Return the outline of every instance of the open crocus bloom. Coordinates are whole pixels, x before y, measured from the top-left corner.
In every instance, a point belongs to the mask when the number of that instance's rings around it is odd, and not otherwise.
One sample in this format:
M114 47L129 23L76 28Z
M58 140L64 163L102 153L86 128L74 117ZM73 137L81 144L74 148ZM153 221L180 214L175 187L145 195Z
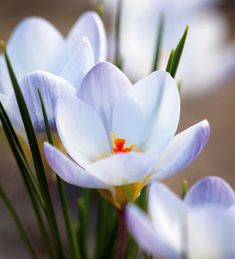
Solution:
M106 37L104 27L102 22L98 15L94 12L89 11L83 14L73 26L65 39L59 31L51 24L43 18L35 17L29 17L20 22L13 32L7 44L7 50L18 80L21 80L25 74L38 70L46 71L60 76L66 79L76 87L78 87L83 77L90 68L96 63L106 59ZM4 57L0 55L0 92L4 94L9 94L12 90L10 79L5 62Z
M85 77L77 93L78 97L70 96L59 98L56 107L56 123L58 132L65 149L73 160L65 156L57 149L46 143L44 147L44 152L49 164L56 173L67 182L78 186L97 189L118 208L122 208L127 202L127 187L133 201L138 196L143 186L153 179L163 179L176 173L188 165L200 152L207 142L209 135L209 126L207 121L200 122L174 137L178 125L180 110L180 99L176 83L167 72L159 71L153 73L133 85L117 67L107 62L101 62L91 69Z
M235 214L233 214L235 201L234 191L223 179L216 177L207 177L196 183L188 192L184 200L181 200L165 186L156 182L150 186L148 202L148 209L149 215L147 215L134 205L127 206L127 221L132 234L142 249L153 255L168 259L171 258L206 258L220 259L223 258L235 258L235 252L234 242L235 234Z

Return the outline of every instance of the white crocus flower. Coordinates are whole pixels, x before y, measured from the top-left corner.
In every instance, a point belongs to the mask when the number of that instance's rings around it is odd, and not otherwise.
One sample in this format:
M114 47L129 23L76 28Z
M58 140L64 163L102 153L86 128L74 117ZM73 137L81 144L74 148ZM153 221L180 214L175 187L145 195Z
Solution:
M49 164L56 173L67 182L78 186L97 189L119 209L124 207L128 201L127 191L133 200L138 196L143 186L153 179L163 179L175 174L184 168L195 159L207 142L210 132L208 122L203 121L193 126L174 137L178 124L180 112L180 99L176 82L167 72L159 71L153 73L132 85L125 75L115 66L106 62L101 62L91 69L85 77L77 93L78 97L73 95L59 98L56 107L56 123L59 135L64 146L71 159L66 156L57 149L46 143L44 147L45 155ZM46 82L50 85L50 79Z
M73 26L69 32L66 38L51 24L45 19L38 17L30 17L26 18L20 22L11 35L7 45L7 51L17 77L19 81L27 74L36 70L40 70L50 72L54 74L59 75L70 82L76 87L78 87L83 77L94 64L98 62L106 59L106 37L104 27L102 22L98 15L94 12L89 11L83 14ZM5 94L9 94L12 90L10 78L7 69L3 55L0 58L0 93Z
M66 38L52 25L47 21L38 17L29 17L20 22L13 32L7 44L7 49L10 60L24 96L37 137L40 149L42 149L42 144L46 138L46 132L38 93L38 89L42 96L45 106L50 126L56 145L62 149L62 146L59 140L55 124L55 104L58 97L68 94L75 94L75 89L79 87L84 76L96 63L106 58L106 38L103 24L98 15L94 12L89 11L83 14L73 26L69 32ZM5 61L3 56L0 56L0 100L7 112L15 128L26 153L30 152L29 151L23 125Z
M184 200L181 200L165 186L156 182L150 186L148 202L148 216L134 205L129 205L127 209L127 220L130 231L142 249L155 256L168 259L181 259L185 258L194 259L206 259L210 258L217 259L227 259L234 258L235 254L234 240L235 236L235 214L233 214L235 201L234 191L225 181L217 177L207 177L197 182L188 192Z

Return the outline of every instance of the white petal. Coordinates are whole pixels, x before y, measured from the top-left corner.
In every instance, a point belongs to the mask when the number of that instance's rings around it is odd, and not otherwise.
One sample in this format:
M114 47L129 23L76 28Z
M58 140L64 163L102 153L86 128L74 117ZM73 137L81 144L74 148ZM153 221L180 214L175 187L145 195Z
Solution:
M196 124L187 129L174 137L160 158L160 159L155 167L154 173L152 178L160 180L165 179L173 175L182 170L190 164L200 153L206 144L208 140L210 133L210 129L209 124L207 120L203 120L203 121Z
M234 191L231 187L226 181L221 178L213 176L209 176L201 179L194 184L187 193L184 199L184 201L188 206L193 207L219 206L223 209L227 208L233 204L235 203L235 196Z
M181 253L183 248L183 226L185 218L187 211L187 209L183 202L173 193L162 184L156 183L150 186L149 195L149 200L148 209L152 220L156 230L161 234L163 241L167 243L172 247L179 253Z
M137 207L134 205L129 205L126 210L127 222L130 231L134 238L142 249L153 255L165 258L181 258L181 256L171 247L161 239L161 233L156 229L154 227L151 223L149 218Z
M235 219L226 214L224 210L204 209L202 210L192 210L188 217L188 227L187 231L188 241L187 245L188 247L188 253L189 258L196 259L201 258L226 259L230 259L235 258L235 248L234 244L235 234Z
M44 153L49 164L54 171L59 176L65 181L71 184L82 187L87 188L93 188L108 189L112 191L112 187L106 184L94 176L91 175L75 163L56 148L51 145L50 144L45 142L44 145Z
M129 184L134 183L142 179L148 175L151 171L155 161L151 156L144 154L132 152L128 153L121 154L123 153L112 155L112 156L95 162L87 165L85 168L89 173L93 175L110 185L117 186Z
M73 54L65 65L65 66L60 74L60 76L68 81L74 86L77 88L79 87L83 78L86 74L91 68L94 64L94 54L89 41L87 38L83 37L83 38L78 45L78 46L74 54Z
M113 118L113 130L119 138L120 137L125 138L129 144L137 144L137 147L144 151L153 153L157 158L175 134L179 119L180 107L180 99L176 83L169 74L163 71L158 71L151 74L135 84L128 92L125 96L118 101L115 107Z
M55 129L55 105L57 100L60 96L64 96L68 94L75 94L75 90L68 82L61 78L49 73L45 72L38 71L34 72L28 74L24 76L20 83L21 89L25 99L35 130L39 131L45 129L43 116L39 97L38 90L39 90L42 96L45 107L47 114L48 119L51 129Z
M78 92L78 97L82 100L87 103L95 109L102 119L106 129L109 135L112 129L112 116L114 108L116 102L122 98L123 93L131 87L131 84L127 77L116 67L110 63L106 62L101 62L91 69L85 77Z
M89 40L91 44L94 51L95 58L95 62L98 62L106 59L107 51L107 47L106 36L104 26L100 18L97 13L89 11L89 12L84 13L78 20L71 29L68 35L67 40L76 46L77 42L81 40L83 36L86 36Z
M41 18L37 17L30 17L26 18L20 22L13 32L7 44L7 51L17 77L19 81L25 74L31 72L35 70L43 70L53 72L54 62L56 58L64 44L64 40L62 36L53 25L52 25L47 21ZM1 63L0 76L1 84L3 89L0 90L5 93L9 93L11 84L7 69L5 62Z
M87 163L91 163L100 158L108 156L111 152L111 146L103 125L101 120L97 113L88 105L80 100L75 96L67 96L59 99L56 106L56 123L58 132L64 146L71 157L80 165L84 167Z

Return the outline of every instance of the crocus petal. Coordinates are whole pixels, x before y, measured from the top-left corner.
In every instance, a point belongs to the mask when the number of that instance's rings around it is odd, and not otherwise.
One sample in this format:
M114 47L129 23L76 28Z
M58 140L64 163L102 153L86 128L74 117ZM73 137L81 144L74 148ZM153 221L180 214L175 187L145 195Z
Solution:
M68 81L74 86L77 88L80 86L82 80L85 75L91 68L94 64L94 54L91 46L88 39L84 36L83 38L79 44L75 52L66 64L65 66L60 74L60 76Z
M45 129L43 116L39 97L38 90L39 90L42 96L45 107L47 114L48 119L51 129L55 129L55 104L57 100L60 96L64 96L68 94L75 94L75 90L68 82L61 78L47 72L36 71L38 72L33 72L28 74L24 76L20 83L21 89L23 94L34 126L36 130L40 131Z
M100 179L106 183L110 185L117 186L129 184L134 183L145 178L151 171L155 161L151 156L144 154L132 152L129 153L121 154L116 154L104 159L99 160L84 167L86 171Z
M149 199L148 210L154 226L156 230L161 236L162 240L167 243L180 254L183 246L183 240L182 242L183 234L183 222L186 215L187 209L183 202L172 192L166 187L162 184L155 183L150 186L149 195Z
M115 107L113 117L113 130L119 138L120 137L125 138L129 144L136 144L138 148L147 152L154 153L156 157L159 155L174 135L179 121L180 105L180 99L176 83L168 73L163 71L158 71L151 74L138 82L130 89L128 91L126 95L119 99Z
M166 243L160 238L159 239L160 232L152 226L150 220L137 206L133 205L129 205L126 210L126 216L128 227L130 231L134 238L142 249L153 255L165 258L181 258L177 251L176 251Z
M112 187L106 184L99 179L92 175L91 175L79 166L76 164L69 158L56 148L51 145L48 143L44 143L44 153L47 160L52 169L56 172L55 173L65 181L71 184L82 187L87 188L92 188L107 189L112 190Z
M190 188L190 189L186 195L184 200L187 205L191 207L205 206L212 205L221 206L226 208L235 203L235 195L233 189L229 186L230 185L221 178L217 177L207 177L200 180Z
M91 44L94 51L95 58L95 62L98 62L106 59L107 51L107 47L106 36L104 26L100 18L97 13L89 11L89 12L84 13L78 20L71 29L68 35L67 40L69 42L70 42L76 46L77 43L81 40L83 36L86 36L89 40Z
M23 75L24 75L35 70L43 70L53 72L52 69L54 65L55 58L59 53L64 43L64 40L61 34L50 23L43 19L38 17L29 17L20 22L13 32L7 44L7 48L9 56L18 80L22 79ZM0 88L1 92L5 93L9 93L11 89L8 87L12 85L11 84L7 69L5 61L1 60L0 79Z
M188 216L187 233L188 243L187 241L188 254L188 258L196 259L201 258L211 258L215 259L228 258L235 258L235 248L234 244L235 234L235 223L234 219L222 211L220 210L210 210L206 209L200 210L193 210Z
M162 180L172 176L186 167L197 157L206 144L208 140L210 133L210 129L208 121L204 120L196 124L187 129L179 134L175 136L167 148L162 155L156 166L153 174L152 179Z
M105 157L111 153L111 146L103 125L101 120L97 113L88 105L80 100L75 96L66 96L60 98L57 103L56 108L56 123L58 132L64 146L71 157L80 165L84 167L88 163L94 162L96 160Z
M112 125L111 126L113 110L116 102L122 98L122 94L131 87L131 84L127 77L116 67L110 63L106 62L101 62L91 69L85 77L78 92L78 97L82 100L90 105L95 109L102 119L108 133L110 134Z

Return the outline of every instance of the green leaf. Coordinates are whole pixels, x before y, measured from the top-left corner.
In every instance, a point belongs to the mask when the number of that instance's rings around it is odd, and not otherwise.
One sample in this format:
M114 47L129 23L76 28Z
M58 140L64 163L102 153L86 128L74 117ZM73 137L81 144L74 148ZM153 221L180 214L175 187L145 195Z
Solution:
M171 69L171 73L172 77L175 77L178 67L182 54L184 47L185 43L188 33L188 29L189 29L187 25L186 28L175 50L174 57Z
M57 183L61 205L62 208L66 231L72 256L72 258L76 259L80 259L81 258L79 252L76 240L73 223L72 222L71 215L68 203L65 192L64 185L63 181L57 175ZM53 140L49 125L48 118L47 116L45 107L42 96L39 90L38 91L39 97L45 126L47 134L47 137L50 144L53 145Z
M10 200L4 190L0 184L0 196L2 199L10 214L15 224L23 242L29 253L31 259L37 259L38 258L32 244L30 240L18 215Z
M152 72L153 72L157 69L158 69L159 62L161 50L163 34L164 26L164 16L165 15L161 14L159 20L159 24L158 28L156 41L155 54L152 67Z
M171 74L174 57L175 51L173 48L170 53L170 55L168 59L166 70L168 72Z
M16 160L22 177L26 187L29 193L29 195L31 195L28 184L31 186L33 191L37 197L43 209L45 209L45 204L42 198L40 191L38 187L38 184L34 178L33 174L29 166L24 153L17 136L13 127L10 121L4 108L0 101L0 120L2 121L2 125L9 144Z
M49 257L49 258L53 259L54 257L48 234L42 217L40 209L38 206L38 201L40 201L40 194L36 192L33 188L33 184L30 181L30 176L29 178L30 173L28 173L28 166L25 161L24 159L25 159L21 152L23 150L19 148L19 147L15 140L16 135L8 117L1 103L0 104L0 116L3 128L6 135L11 148L16 160L23 179L33 208L35 213L42 239L47 250ZM42 207L44 206L43 204Z
M46 206L46 215L48 219L51 230L53 234L52 234L55 244L57 253L59 258L64 258L64 254L60 237L57 224L54 210L50 194L43 164L38 145L36 136L30 116L22 93L11 64L8 56L6 50L5 45L1 42L1 46L3 50L8 70L13 87L19 108L22 119L25 129L33 159L34 164L39 184Z
M184 180L182 184L181 198L184 199L184 198L187 193L189 189L189 184L187 180Z

